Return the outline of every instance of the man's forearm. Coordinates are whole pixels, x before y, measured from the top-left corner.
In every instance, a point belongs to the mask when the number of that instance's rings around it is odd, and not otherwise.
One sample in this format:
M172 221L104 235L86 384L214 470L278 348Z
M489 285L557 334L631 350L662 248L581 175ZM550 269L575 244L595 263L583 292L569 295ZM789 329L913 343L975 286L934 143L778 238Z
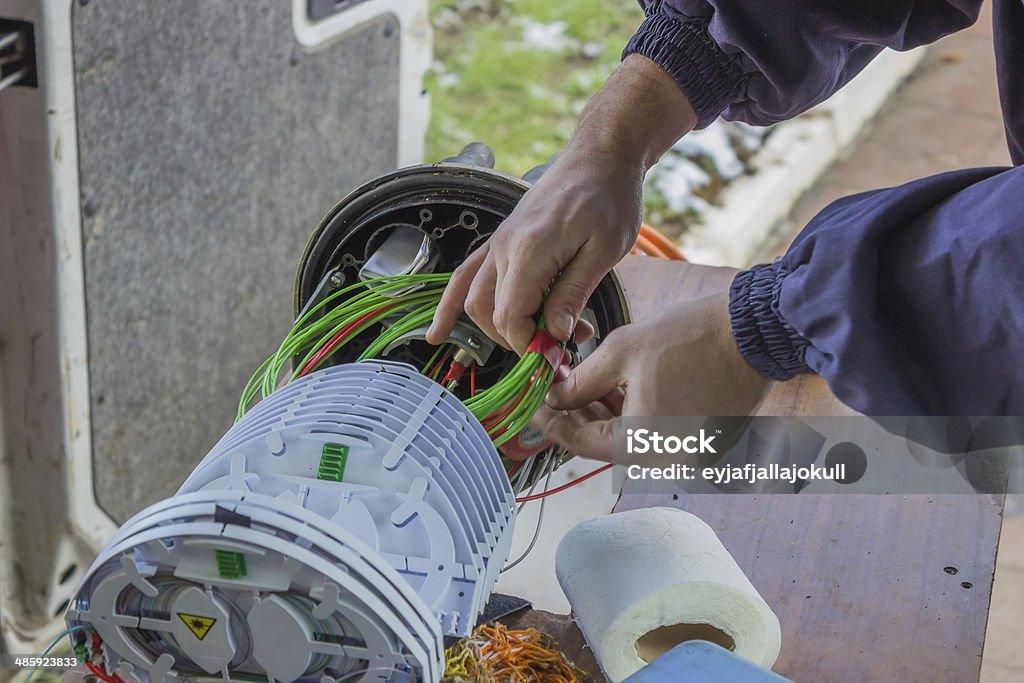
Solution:
M1017 207L1024 184L1024 168L991 167L947 172L895 187L851 196L835 201L813 218L780 259L738 274L731 289L730 313L734 335L747 362L764 376L780 380L812 371L827 380L837 399L868 415L1024 415L1024 318L1019 293L1024 287L1020 264L1024 258Z
M607 155L617 163L634 164L646 171L679 139L697 125L697 116L687 99L672 78L654 62L640 55L629 55L582 111L578 126L569 145L571 149Z

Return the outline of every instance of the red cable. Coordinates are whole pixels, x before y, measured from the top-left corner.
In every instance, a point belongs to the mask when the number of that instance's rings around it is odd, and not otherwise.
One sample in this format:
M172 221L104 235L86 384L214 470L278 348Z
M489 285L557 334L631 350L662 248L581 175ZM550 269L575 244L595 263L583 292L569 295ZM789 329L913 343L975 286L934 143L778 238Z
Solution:
M487 429L494 426L508 415L513 409L515 404L511 403L507 404L497 412L491 414L487 416L481 421L484 427Z
M488 432L497 425L518 407L528 392L528 387L519 396L515 401L509 404L501 412L493 414L485 418L482 423ZM493 437L499 436L508 428L507 424L500 432L490 435Z
M493 438L501 435L508 429L509 425L507 425L494 434L490 434L490 430L499 423L518 407L525 398L530 388L543 368L536 369L528 382L526 387L516 400L499 413L493 414L484 418L482 423L489 435Z
M119 677L114 674L110 678L106 673L103 667L94 665L92 662L86 662L86 666L92 674L106 683L123 683Z
M365 321L365 317L351 323L340 330L322 347L317 351L303 367L298 375L301 377L307 375L326 357L336 349L344 340L347 335L360 324Z
M431 378L435 376L437 372L449 358L453 355L453 351L449 350L437 363L428 374L427 376Z
M88 669L96 676L107 683L126 683L116 673L106 674L105 666L101 665L97 666L92 664L89 660L85 662ZM92 632L93 656L102 656L102 647L103 643L98 633Z
M477 364L473 363L470 368L470 397L475 396L476 392L476 365Z
M299 378L310 373L322 360L328 356L344 341L346 336L370 319L397 305L397 302L374 310L364 315L358 319L347 325L336 333L325 345L314 354L299 373Z
M466 365L453 360L446 375L443 378L440 383L444 385L448 385L451 382L459 383L466 369Z
M517 503L527 502L544 498L566 490L583 482L613 467L613 464L609 463L598 468L580 477L554 489L536 494L522 497L516 499Z

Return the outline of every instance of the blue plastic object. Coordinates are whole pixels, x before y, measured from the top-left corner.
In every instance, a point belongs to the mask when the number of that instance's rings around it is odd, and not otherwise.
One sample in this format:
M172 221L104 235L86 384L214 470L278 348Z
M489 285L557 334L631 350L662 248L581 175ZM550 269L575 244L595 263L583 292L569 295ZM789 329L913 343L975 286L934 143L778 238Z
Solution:
M624 681L624 683L716 683L794 683L789 680L754 664L711 642L695 640L678 645Z

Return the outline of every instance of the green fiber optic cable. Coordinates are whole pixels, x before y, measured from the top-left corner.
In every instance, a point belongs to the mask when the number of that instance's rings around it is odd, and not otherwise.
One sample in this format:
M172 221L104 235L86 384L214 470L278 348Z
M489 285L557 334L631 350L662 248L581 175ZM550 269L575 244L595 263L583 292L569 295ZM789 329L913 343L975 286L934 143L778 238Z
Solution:
M358 360L375 358L396 339L432 321L450 274L419 274L381 278L355 283L330 294L297 320L276 351L259 366L244 388L239 404L237 418L241 418L249 406L258 396L265 398L274 392L285 376L288 382L296 380L301 372L315 370L329 355L322 357L312 369L306 367L324 346L343 330L348 330L338 347L373 326L390 319L388 326L359 356ZM505 443L523 429L543 403L544 397L553 382L555 373L541 353L529 352L492 386L465 400L465 405L485 425L496 446ZM422 372L427 373L443 355L445 344L435 350ZM421 288L398 297L390 296L395 291L417 285ZM290 373L285 374L285 367L295 358L301 358ZM313 321L314 314L334 302L339 302ZM444 370L443 366L435 372L435 381ZM542 320L537 329L545 328Z
M312 355L335 334L352 322L376 310L399 302L404 305L417 302L433 301L435 307L451 274L422 274L379 278L355 283L332 293L300 317L277 350L258 367L243 390L236 418L241 417L257 396L267 397L277 388L284 368L292 358L305 351L305 356L298 368L302 368ZM418 285L428 288L398 299L388 296L393 290ZM310 321L317 312L346 295L352 295L316 320ZM379 320L375 317L353 332L352 337ZM296 371L289 379L297 377Z
M442 344L437 347L435 351L425 365L421 371L421 374L427 374L431 368L435 365L445 348L446 344Z

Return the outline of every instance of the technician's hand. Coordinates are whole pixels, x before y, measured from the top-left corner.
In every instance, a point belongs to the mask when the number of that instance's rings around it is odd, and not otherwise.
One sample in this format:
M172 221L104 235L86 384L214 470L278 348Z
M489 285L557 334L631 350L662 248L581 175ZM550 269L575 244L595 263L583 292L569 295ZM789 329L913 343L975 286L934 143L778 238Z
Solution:
M728 310L728 292L667 308L654 317L617 329L561 383L551 387L547 402L549 407L569 414L554 416L544 428L548 436L567 448L587 457L610 460L612 456L611 408L621 404L621 416L735 416L751 414L767 392L770 382L751 367L741 355L733 338Z
M528 192L491 238L456 270L446 290L426 339L433 344L444 343L463 309L488 336L523 355L535 331L534 315L542 308L546 328L559 340L567 342L593 289L635 242L641 216L641 186L646 171L672 144L697 124L697 115L677 85L657 64L637 54L629 55L584 110L569 146Z
M568 340L594 288L635 242L640 223L643 168L609 157L602 152L569 148L554 162L489 240L455 271L442 299L426 340L442 344L463 308L484 333L522 355L535 332L535 315L544 302L544 317L548 329L558 340ZM552 289L545 303L544 295L553 281Z

